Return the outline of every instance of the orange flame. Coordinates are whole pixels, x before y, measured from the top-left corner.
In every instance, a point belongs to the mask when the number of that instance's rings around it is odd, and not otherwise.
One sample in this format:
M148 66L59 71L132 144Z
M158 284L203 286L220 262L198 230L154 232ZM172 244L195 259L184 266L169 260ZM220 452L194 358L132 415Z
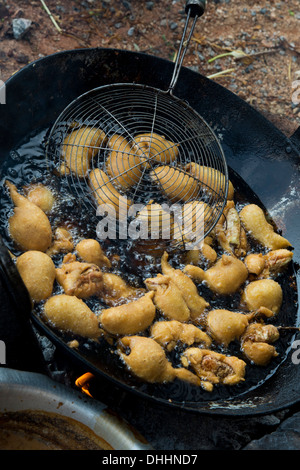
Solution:
M91 397L92 397L91 393L89 391L89 383L94 377L92 373L87 372L82 375L75 380L75 385L80 388L82 392Z

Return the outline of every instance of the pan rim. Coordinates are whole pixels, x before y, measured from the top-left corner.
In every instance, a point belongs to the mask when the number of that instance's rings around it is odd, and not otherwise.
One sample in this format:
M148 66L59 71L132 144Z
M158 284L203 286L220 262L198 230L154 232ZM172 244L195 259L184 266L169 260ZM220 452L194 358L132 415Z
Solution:
M209 401L195 402L193 407L190 402L169 400L152 395L141 390L114 377L99 369L97 366L90 362L88 358L75 350L71 350L61 337L45 323L32 311L31 316L31 320L33 324L41 334L44 333L49 340L57 347L63 350L70 359L76 359L80 362L81 368L85 367L84 371L94 373L96 378L103 378L132 395L145 400L151 403L176 410L182 409L186 412L202 415L211 415L223 417L230 416L261 416L280 411L288 408L296 404L300 401L300 397L281 405L272 406L272 402L264 403L254 403L255 399L261 399L261 394L254 398L247 398L246 396L249 391L237 396L233 396L232 398L219 401ZM288 351L286 351L286 356L278 365L272 374L270 379L277 373L280 368L288 359ZM262 388L259 385L254 389L258 391ZM267 378L263 383L265 384L268 380Z
M271 123L270 123L274 129L284 137L285 141L288 141L288 138L279 130ZM66 52L70 53L73 51L61 51L59 52L54 54L51 56L61 55L63 56ZM90 51L92 50L88 49L82 48L84 49L77 49L72 52L77 53L81 51ZM257 411L257 414L264 414L275 411L273 407L270 411L266 411L262 412ZM275 409L278 410L286 408L291 405L289 402L288 404L280 406L281 407L277 408ZM39 61L43 61L48 58L39 58L35 63L39 62ZM18 72L17 72L13 78L12 76L9 80L13 79L15 77L20 73L22 72L22 70ZM126 51L127 54L127 52L133 54L141 54L143 53L138 53L131 51ZM166 61L166 59L157 58L157 59L162 61ZM33 63L26 67L31 67L34 63ZM100 48L94 48L97 50L101 49L102 50L104 49ZM253 415L254 414L253 410L251 410L251 414ZM216 84L216 86L224 88L217 84ZM262 118L266 120L267 119L262 116L260 115ZM206 80L209 80L205 77L202 77ZM232 93L228 90L225 90L229 93ZM116 50L119 52L125 52L123 51L122 51ZM211 411L208 411L209 414L211 414ZM192 71L191 71L191 73L197 73ZM109 50L111 53L111 49L106 49ZM224 413L227 414L228 416L228 413ZM240 412L239 415L241 415ZM146 55L148 54L143 54ZM249 106L251 105L246 105ZM191 410L194 411L196 410Z

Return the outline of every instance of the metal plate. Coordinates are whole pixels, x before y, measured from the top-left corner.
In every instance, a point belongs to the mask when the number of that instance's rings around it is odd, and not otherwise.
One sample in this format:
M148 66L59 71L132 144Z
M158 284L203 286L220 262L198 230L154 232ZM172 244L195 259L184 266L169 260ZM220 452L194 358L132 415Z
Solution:
M147 444L142 437L138 438L138 433L118 417L111 414L104 404L89 398L49 379L41 374L31 373L2 368L0 371L0 413L16 412L21 411L42 411L56 414L60 416L70 418L85 425L98 436L103 439L115 450L148 450L152 447Z

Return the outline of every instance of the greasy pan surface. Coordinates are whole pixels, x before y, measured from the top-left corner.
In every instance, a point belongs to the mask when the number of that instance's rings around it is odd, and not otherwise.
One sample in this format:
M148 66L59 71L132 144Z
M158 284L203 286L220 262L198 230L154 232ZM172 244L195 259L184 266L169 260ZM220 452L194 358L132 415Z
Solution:
M175 94L188 102L212 127L220 139L230 168L230 177L239 192L251 202L257 202L267 210L285 237L289 239L294 248L294 265L290 268L289 277L299 283L297 268L300 258L300 208L297 199L299 185L298 150L291 141L253 109L230 92L196 73L184 68L181 72ZM14 167L22 173L32 167L34 175L39 169L35 167L40 155L30 153L31 161L26 157L26 145L22 145L32 137L41 134L53 124L59 114L69 102L89 89L110 83L134 82L147 84L165 90L171 76L173 64L167 61L143 54L113 50L93 49L62 52L40 60L26 67L7 82L7 104L1 107L0 128L0 181L9 176L8 169ZM279 361L272 364L267 381L260 372L252 376L247 384L229 392L195 396L189 394L184 385L175 383L169 388L143 386L129 379L120 372L114 362L108 365L102 364L101 358L89 357L87 351L75 352L67 347L63 339L57 336L32 313L33 323L47 334L61 349L71 355L78 363L100 376L104 376L124 388L161 403L207 413L232 415L266 413L289 406L300 400L300 366L292 362L292 342L295 338L290 333L283 336L281 342L282 353ZM288 281L283 287L285 294L284 317L281 322L290 325L298 325L297 289L292 289ZM24 158L18 167L11 152L23 148ZM1 227L1 236L7 241L6 229ZM18 178L14 173L14 180L18 185ZM168 401L171 392L173 403Z

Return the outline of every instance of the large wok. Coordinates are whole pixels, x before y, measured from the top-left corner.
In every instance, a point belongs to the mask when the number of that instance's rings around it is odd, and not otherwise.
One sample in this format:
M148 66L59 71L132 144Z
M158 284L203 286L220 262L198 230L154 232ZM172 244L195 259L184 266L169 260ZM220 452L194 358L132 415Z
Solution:
M249 198L262 204L294 247L294 263L288 276L295 278L297 286L285 305L288 325L297 325L299 315L297 297L299 286L299 274L296 270L300 260L300 238L299 169L300 135L299 129L290 139L255 110L231 92L193 71L183 67L175 92L177 96L187 101L208 123L216 132L221 141L229 167L231 177L237 186L241 185L244 193L249 191ZM27 66L6 82L6 105L1 105L0 128L0 168L1 182L7 175L7 170L13 162L13 151L23 142L40 131L50 128L62 110L76 97L92 88L111 83L137 82L164 89L172 74L173 66L171 62L145 54L109 49L84 49L58 53L39 60ZM286 356L267 379L235 395L197 401L170 402L167 396L153 394L144 388L135 387L108 368L103 367L87 354L70 350L62 338L49 329L32 311L27 292L18 275L4 245L7 240L7 232L3 226L0 231L4 241L1 246L0 283L1 306L0 327L0 339L6 343L6 354L8 367L34 370L38 358L35 340L29 323L51 339L62 354L67 356L85 371L90 371L100 379L106 380L125 391L167 406L183 407L188 410L217 415L243 415L268 413L288 407L300 401L300 367L294 359L293 340L298 339L290 331L286 344Z

